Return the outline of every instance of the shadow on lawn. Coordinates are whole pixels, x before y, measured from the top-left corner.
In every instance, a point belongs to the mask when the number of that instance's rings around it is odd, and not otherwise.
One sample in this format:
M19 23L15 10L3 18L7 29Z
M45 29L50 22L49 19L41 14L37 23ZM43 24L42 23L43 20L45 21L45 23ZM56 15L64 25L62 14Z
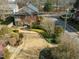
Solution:
M57 57L53 57L51 50L52 51L51 49L53 48L46 48L44 49L40 52L39 59L59 59Z

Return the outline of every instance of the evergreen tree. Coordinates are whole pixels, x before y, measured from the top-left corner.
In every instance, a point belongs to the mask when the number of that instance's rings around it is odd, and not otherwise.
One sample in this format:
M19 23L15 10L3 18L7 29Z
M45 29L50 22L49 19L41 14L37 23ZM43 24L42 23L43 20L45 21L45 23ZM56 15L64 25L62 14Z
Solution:
M79 8L79 0L76 0L75 4L74 5L75 8Z
M52 4L53 3L49 2L49 0L45 3L44 7L44 11L48 12L52 11Z

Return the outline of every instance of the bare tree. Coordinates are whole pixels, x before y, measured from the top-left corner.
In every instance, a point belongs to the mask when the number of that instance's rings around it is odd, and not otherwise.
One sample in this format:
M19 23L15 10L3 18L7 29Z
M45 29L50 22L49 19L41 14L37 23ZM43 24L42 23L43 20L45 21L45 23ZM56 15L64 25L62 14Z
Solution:
M12 12L12 10L10 9L8 0L0 0L0 14L3 19L5 19L5 15L11 14Z
M79 0L76 0L75 4L74 5L75 8L79 8Z

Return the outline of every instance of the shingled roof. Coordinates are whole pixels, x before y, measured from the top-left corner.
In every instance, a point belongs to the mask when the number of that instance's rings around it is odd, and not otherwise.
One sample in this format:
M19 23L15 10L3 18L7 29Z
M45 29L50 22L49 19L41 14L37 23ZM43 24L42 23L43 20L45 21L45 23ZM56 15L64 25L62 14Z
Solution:
M14 14L17 15L27 15L38 14L39 13L38 8L36 8L33 4L29 3L27 5L19 9L19 11Z

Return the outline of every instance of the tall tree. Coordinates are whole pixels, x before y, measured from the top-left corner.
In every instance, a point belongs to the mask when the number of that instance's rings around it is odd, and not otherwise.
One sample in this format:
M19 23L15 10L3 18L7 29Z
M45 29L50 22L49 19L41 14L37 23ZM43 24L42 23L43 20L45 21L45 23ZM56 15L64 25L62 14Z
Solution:
M18 4L19 8L21 8L26 5L27 1L28 2L32 0L16 0L14 1Z
M6 14L7 12L10 13L10 10L12 9L10 9L8 0L0 0L0 14Z
M75 4L74 5L75 8L79 8L79 0L76 0Z

